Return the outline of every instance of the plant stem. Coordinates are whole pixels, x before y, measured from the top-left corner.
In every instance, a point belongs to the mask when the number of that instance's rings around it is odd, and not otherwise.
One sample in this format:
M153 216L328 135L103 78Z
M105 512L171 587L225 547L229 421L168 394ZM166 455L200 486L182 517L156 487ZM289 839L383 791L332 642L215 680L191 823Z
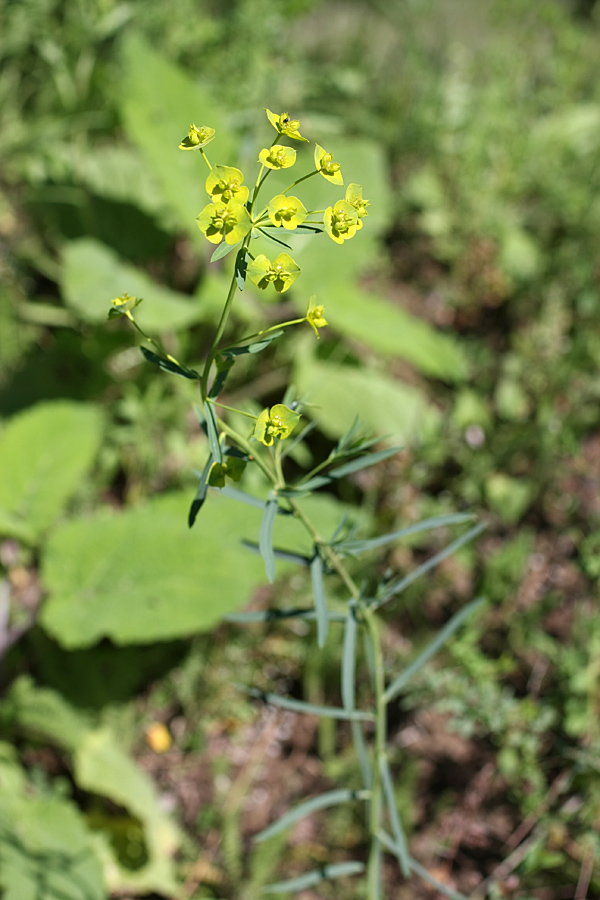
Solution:
M378 834L382 824L383 802L383 794L380 771L380 760L385 754L387 735L387 711L384 697L385 687L385 677L379 623L373 610L361 604L360 608L370 644L374 663L373 686L375 697L375 736L373 749L371 799L369 807L369 822L370 848L367 869L367 900L381 900L381 859L382 849Z

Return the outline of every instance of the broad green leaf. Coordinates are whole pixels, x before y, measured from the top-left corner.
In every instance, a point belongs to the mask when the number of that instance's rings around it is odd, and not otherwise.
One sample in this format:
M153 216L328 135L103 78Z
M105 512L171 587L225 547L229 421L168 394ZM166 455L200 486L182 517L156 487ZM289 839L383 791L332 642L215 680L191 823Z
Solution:
M46 688L37 687L29 676L21 676L13 684L6 700L4 710L5 714L15 726L38 738L43 737L60 746L72 751L78 746L91 726L89 718L83 713L75 709L56 691Z
M325 792L299 804L261 832L254 836L254 841L259 842L269 839L306 816L325 808L351 802L355 800L368 800L371 795L371 791L356 791L344 789Z
M185 296L156 283L146 274L139 269L123 261L110 249L103 244L92 239L84 238L67 244L63 256L63 264L60 283L62 295L67 305L84 321L98 324L106 322L111 300L126 292L132 296L142 297L144 302L135 309L135 316L141 327L150 334L166 330L182 329L206 317L204 309L197 299Z
M61 514L92 463L100 443L103 420L98 409L92 406L66 401L54 401L39 404L16 415L8 421L0 434L0 534L11 536L34 544Z
M47 545L42 564L42 581L49 595L41 614L41 625L65 648L87 647L107 636L118 645L170 639L213 628L223 615L243 605L262 579L261 564L241 547L241 539L258 531L259 519L255 511L215 495L211 500L211 516L199 517L194 529L190 531L185 520L190 496L184 492L160 496L138 508L119 513L104 510L91 517L68 522L54 533Z
M439 415L419 389L394 381L382 374L355 367L334 364L317 360L300 351L295 358L294 380L300 395L316 407L315 417L319 418L319 428L331 438L338 438L347 431L348 423L357 416L365 427L383 435L387 435L390 442L403 443L420 438L434 428L439 420Z
M155 787L150 778L118 744L113 733L106 729L96 729L87 733L76 749L73 760L76 783L84 790L108 798L137 817L143 825L149 861L139 870L131 871L121 866L118 873L108 877L111 889L153 891L171 896L177 889L171 859L179 842L175 827L161 810Z
M4 900L88 900L105 900L108 894L105 888L101 863L95 852L95 841L86 826L84 818L71 801L56 795L42 795L30 785L26 790L17 794L0 793L0 890Z
M263 889L263 893L291 893L307 889L323 881L362 873L365 869L363 862L349 861L344 863L325 865L318 869L289 880L268 885Z
M122 72L120 86L121 112L127 137L139 150L146 164L160 186L164 201L176 215L181 227L186 228L189 235L200 243L205 243L194 219L207 202L207 195L204 186L208 170L199 152L182 152L177 147L193 122L199 127L206 125L216 129L217 135L206 151L213 163L229 164L233 156L231 129L225 125L222 105L217 92L204 89L135 32L130 32L122 44Z

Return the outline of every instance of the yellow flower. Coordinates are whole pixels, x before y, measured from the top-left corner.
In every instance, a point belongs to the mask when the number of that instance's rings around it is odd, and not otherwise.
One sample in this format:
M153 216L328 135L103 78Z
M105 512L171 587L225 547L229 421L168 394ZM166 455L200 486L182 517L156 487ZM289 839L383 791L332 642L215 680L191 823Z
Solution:
M301 269L287 253L281 253L272 263L263 253L256 257L248 266L247 275L259 289L264 290L272 283L276 291L282 293L288 290L300 274Z
M218 244L224 237L226 244L233 245L243 239L252 227L252 221L245 207L233 200L228 203L209 203L196 218L197 225L211 243Z
M308 140L299 134L299 128L300 124L298 120L292 120L287 112L282 113L278 115L265 108L265 111L270 122L278 133L297 140L304 141Z
M327 233L336 243L341 244L346 240L352 238L360 226L357 212L355 208L344 200L340 200L332 207L327 208L324 215L324 226Z
M355 208L358 217L357 226L358 229L362 228L362 218L368 216L366 208L369 204L369 201L362 199L362 186L353 183L347 186L345 197L345 201Z
M296 160L296 150L282 145L275 144L272 147L263 149L259 154L259 161L266 167L270 169L284 169L293 166Z
M197 150L202 148L212 141L215 135L215 129L205 126L198 128L193 123L190 128L187 136L183 139L179 145L179 149L186 150Z
M112 299L112 307L109 312L108 317L110 319L115 318L119 316L124 315L131 319L131 311L142 302L142 298L138 298L134 296L131 296L127 293L123 293L120 297Z
M271 221L277 227L283 226L286 230L292 230L303 223L307 216L307 210L298 198L284 195L278 195L270 200L267 208L268 214Z
M148 744L155 753L163 753L169 750L172 744L172 739L168 729L163 723L155 722L146 729L145 735Z
M232 199L241 204L245 204L248 199L249 191L247 187L242 185L244 175L238 168L217 165L213 167L205 183L206 190L214 203L229 203Z
M307 310L306 319L313 329L318 339L319 339L318 327L323 327L328 325L327 321L324 317L324 309L323 305L314 305L315 295L313 295L310 299Z
M343 186L343 181L340 164L334 161L332 154L328 153L318 144L315 147L314 159L316 168L322 175L325 178L332 183Z
M265 409L258 417L254 432L254 437L266 446L272 446L275 439L283 440L289 436L300 420L300 415L296 413L283 404L277 404L269 409Z

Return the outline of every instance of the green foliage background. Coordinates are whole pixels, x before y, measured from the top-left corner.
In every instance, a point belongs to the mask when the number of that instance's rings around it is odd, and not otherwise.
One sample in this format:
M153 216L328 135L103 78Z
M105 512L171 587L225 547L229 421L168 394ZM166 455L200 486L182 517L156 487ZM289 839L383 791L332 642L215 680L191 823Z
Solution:
M226 287L226 271L209 258L194 219L205 201L199 161L175 150L191 121L218 129L211 156L228 164L253 165L265 133L263 108L288 109L359 178L371 203L361 241L342 247L308 241L297 248L303 283L285 302L303 316L309 295L316 292L331 324L317 345L311 334L248 357L237 368L231 396L258 406L278 401L289 379L314 403L317 429L298 455L321 457L355 419L406 449L369 478L349 479L314 501L313 514L330 534L344 512L374 534L446 511L478 511L489 519L488 535L426 582L414 582L389 636L389 655L413 656L469 594L486 593L492 609L451 646L444 664L427 668L397 715L436 714L493 762L514 822L534 815L533 838L516 870L519 898L548 884L574 884L588 871L591 892L600 890L598 672L600 258L600 84L597 77L598 15L595 4L539 0L353 2L242 0L220 5L200 0L97 0L0 0L0 565L0 648L4 651L0 723L0 884L4 898L100 898L116 890L173 896L184 879L200 897L249 897L278 872L282 844L249 854L237 804L206 806L192 827L178 828L160 809L156 788L138 763L148 722L184 719L174 741L180 754L203 754L211 721L250 721L253 707L226 684L234 666L267 690L266 673L284 664L291 685L308 662L302 694L316 703L335 697L333 650L314 655L314 641L273 626L267 641L219 621L254 597L262 569L240 540L256 538L258 515L220 498L189 533L185 517L207 449L191 407L197 397L186 381L149 370L121 322L106 324L108 301L124 291L144 297L139 323L188 365L199 366ZM419 760L401 751L403 804L418 837L428 821L418 809ZM236 315L246 331L278 320L283 312L248 287ZM416 536L380 563L402 574L440 547ZM190 876L202 841L213 826L224 834L214 879ZM351 765L323 727L317 740L327 776ZM305 588L283 565L280 598L291 603ZM332 817L322 835L357 834L357 824ZM432 857L448 848L441 835L428 843ZM458 800L449 783L439 809ZM494 846L482 869L500 857Z

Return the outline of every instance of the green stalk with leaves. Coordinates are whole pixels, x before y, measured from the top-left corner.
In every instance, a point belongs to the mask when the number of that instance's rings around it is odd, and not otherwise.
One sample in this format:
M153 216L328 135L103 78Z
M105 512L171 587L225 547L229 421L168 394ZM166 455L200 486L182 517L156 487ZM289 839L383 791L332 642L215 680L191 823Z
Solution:
M389 762L386 725L389 706L409 681L482 601L476 600L458 613L409 667L392 678L385 670L382 641L385 625L381 610L415 580L480 532L480 526L473 526L409 576L379 582L374 578L358 584L353 573L353 559L416 532L468 523L472 517L462 514L436 517L380 537L360 539L342 523L330 539L318 531L303 507L303 498L398 452L396 447L374 450L377 439L361 437L355 423L326 458L300 477L290 477L286 461L293 446L305 439L313 425L299 430L306 406L289 388L282 400L256 414L219 401L231 370L240 356L257 353L308 323L319 339L319 328L327 327L324 306L311 296L304 316L284 321L228 343L223 343L235 302L248 279L260 290L283 294L294 287L302 272L283 236L321 233L339 245L359 235L369 207L359 184L349 183L343 196L322 210L308 210L301 200L289 192L311 177L319 176L338 189L344 186L340 164L317 143L314 152L314 168L265 202L263 195L271 172L294 167L297 151L284 140L306 142L297 120L265 110L276 133L272 144L259 152L259 169L251 191L240 169L227 165L212 165L205 150L216 134L211 127L192 125L179 146L184 151L199 152L209 170L205 185L209 201L196 218L198 228L214 246L213 261L236 250L229 290L201 373L181 363L141 330L133 312L142 299L125 294L113 300L109 317L127 316L143 338L141 349L147 360L167 372L198 381L200 396L199 415L210 449L189 514L190 527L207 500L210 487L263 510L257 545L270 583L275 579L278 556L308 569L314 602L311 608L230 615L228 620L245 623L290 617L315 622L318 647L325 646L333 622L343 626L343 648L340 678L341 706L320 706L241 685L242 689L277 707L350 722L363 787L359 790L336 789L303 802L255 837L258 842L274 835L314 811L339 804L358 803L363 807L368 849L364 859L329 864L266 888L267 893L292 893L330 879L364 873L367 900L383 900L383 853L396 857L403 878L415 872L453 898L458 896L435 881L411 856L394 795L393 778ZM306 530L312 545L311 555L274 547L273 532L277 516L294 516ZM263 501L227 484L240 482L248 465L257 465L267 485ZM370 675L371 703L365 708L357 707L357 683L363 644ZM334 578L336 591L346 597L346 613L331 611L327 598ZM256 239L285 248L273 259L254 250ZM229 412L250 420L246 432L232 426Z

